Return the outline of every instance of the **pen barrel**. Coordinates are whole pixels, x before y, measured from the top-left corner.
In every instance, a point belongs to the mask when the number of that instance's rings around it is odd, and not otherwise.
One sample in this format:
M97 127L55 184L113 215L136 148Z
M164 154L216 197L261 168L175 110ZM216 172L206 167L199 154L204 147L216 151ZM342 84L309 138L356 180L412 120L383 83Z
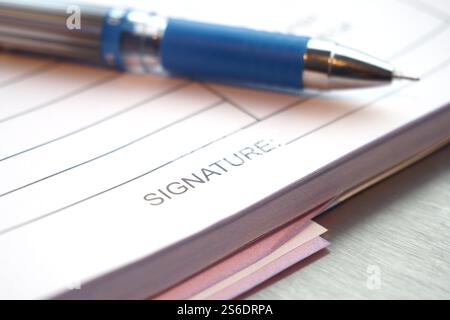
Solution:
M355 50L338 45L332 42L314 39L307 37L177 19L167 18L156 13L138 9L97 7L89 5L73 5L61 2L32 0L0 0L0 47L73 59L139 73L168 73L198 79L292 92L296 92L304 87L326 89L365 87L376 86L390 83L394 77L394 69L390 64Z
M103 19L108 9L92 6L76 6L59 2L9 1L0 1L0 43L3 48L34 52L47 55L65 57L85 61L91 63L101 63L101 36L103 25Z
M303 57L309 37L302 37L288 34L260 31L243 28L218 25L175 19L169 19L161 45L161 65L169 72L195 78L266 87L276 87L297 90L303 87L302 73L303 69Z

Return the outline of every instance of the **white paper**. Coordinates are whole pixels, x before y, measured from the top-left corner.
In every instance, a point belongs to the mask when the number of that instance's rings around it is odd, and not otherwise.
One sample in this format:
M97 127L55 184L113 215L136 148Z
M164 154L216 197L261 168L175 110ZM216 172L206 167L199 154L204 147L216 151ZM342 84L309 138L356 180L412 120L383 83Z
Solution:
M50 296L128 264L209 227L302 177L388 133L450 102L450 25L443 11L423 10L419 1L364 0L324 1L152 1L157 10L171 15L266 29L329 37L382 58L389 59L405 72L423 77L419 83L401 82L389 87L317 94L312 92L300 97L213 84L193 83L181 79L131 75L65 63L0 54L0 241L0 298L36 298ZM201 175L204 168L214 171L206 182L187 185L182 179ZM224 158L237 160L232 154L239 153L245 164L237 167L225 162ZM165 202L144 200L162 189L170 198L158 194ZM442 0L439 4L449 10Z

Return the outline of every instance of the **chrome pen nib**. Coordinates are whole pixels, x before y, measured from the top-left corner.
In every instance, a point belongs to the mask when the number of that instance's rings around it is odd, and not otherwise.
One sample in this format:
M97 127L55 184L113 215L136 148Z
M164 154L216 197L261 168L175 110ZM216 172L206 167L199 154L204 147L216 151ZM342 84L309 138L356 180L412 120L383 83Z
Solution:
M420 78L418 77L407 76L403 74L398 72L394 72L392 76L393 79L405 80L412 81L420 81Z
M335 43L330 41L311 39L307 45L307 49L303 57L304 61L303 82L305 87L324 89L337 89L369 87L379 86L389 84L395 79L399 79L415 81L420 79L404 75L395 71L392 65L388 63L361 52Z

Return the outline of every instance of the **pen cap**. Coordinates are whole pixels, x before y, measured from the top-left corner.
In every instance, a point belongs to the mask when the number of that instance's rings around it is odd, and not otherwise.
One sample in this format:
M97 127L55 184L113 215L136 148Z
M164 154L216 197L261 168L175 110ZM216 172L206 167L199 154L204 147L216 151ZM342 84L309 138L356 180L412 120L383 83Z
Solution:
M161 45L161 61L163 68L172 73L201 79L261 86L270 86L297 90L303 87L302 75L303 67L303 56L309 38L279 33L260 31L243 28L226 26L176 19L169 19Z
M101 63L100 41L104 16L108 9L91 6L84 6L80 7L61 2L25 1L2 1L0 3L0 43L3 48L27 51L48 55L66 57L93 63ZM78 14L80 19L76 18Z

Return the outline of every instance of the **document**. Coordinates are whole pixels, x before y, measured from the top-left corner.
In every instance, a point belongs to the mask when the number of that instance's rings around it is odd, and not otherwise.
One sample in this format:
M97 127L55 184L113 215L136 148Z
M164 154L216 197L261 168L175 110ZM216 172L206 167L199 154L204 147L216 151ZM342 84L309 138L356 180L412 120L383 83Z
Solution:
M231 299L252 288L297 262L325 247L329 243L320 236L327 230L313 221L305 221L301 219L259 240L230 257L229 257L176 286L152 298L165 300L182 299Z
M327 92L308 91L298 96L164 77L135 75L54 60L15 55L4 51L0 55L0 298L46 298L67 292L82 293L87 284L149 257L154 259L185 243L197 243L194 250L172 256L154 271L154 280L149 285L156 290L175 283L211 263L257 237L257 233L277 227L291 220L303 210L290 208L299 203L312 206L338 196L361 180L355 173L371 175L375 156L367 153L368 159L350 167L344 165L364 151L382 146L385 139L410 126L422 124L422 119L439 114L427 134L398 148L392 147L382 159L389 158L393 165L400 160L399 149L421 151L449 140L450 10L445 1L433 3L415 0L271 1L192 1L151 1L152 9L172 16L329 38L391 61L403 71L422 77L419 83L402 82L380 88ZM281 196L286 188L302 182L312 182L308 188L296 188L303 200L296 196L282 205L264 206L274 195ZM335 163L340 163L340 175L329 178L327 184L313 184L315 176L334 168ZM233 236L213 238L213 231L234 223ZM141 297L125 287L117 297ZM199 245L196 241L206 233L213 241ZM264 207L267 214L252 215L246 213ZM161 283L172 276L170 283Z

